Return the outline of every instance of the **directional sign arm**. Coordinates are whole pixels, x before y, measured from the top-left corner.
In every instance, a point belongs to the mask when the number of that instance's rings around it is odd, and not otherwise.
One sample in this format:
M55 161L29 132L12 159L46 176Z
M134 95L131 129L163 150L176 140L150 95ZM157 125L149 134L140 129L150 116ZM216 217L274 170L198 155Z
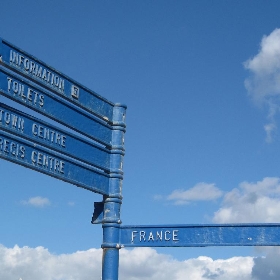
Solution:
M215 224L211 225L205 225L153 226L122 226L120 230L121 231L120 244L124 247L195 247L218 246L280 246L280 224Z
M6 41L0 38L0 63L6 67L26 77L36 83L48 89L58 96L65 99L75 105L78 106L87 111L94 114L100 118L111 123L113 118L113 110L114 104L91 90L53 68L35 57Z
M55 150L85 163L99 168L109 173L110 171L110 150L102 147L90 141L88 141L78 136L59 128L45 122L6 105L0 102L0 128L14 134L19 137L23 137L32 142L34 141L47 148Z
M16 76L15 74L5 70L1 65L0 68L0 94L40 113L86 136L107 146L111 145L112 130L110 126L103 121L98 119L92 115L74 106L70 106L70 104L46 90L40 88L36 85L31 83L27 80Z
M62 155L46 149L28 141L19 138L7 132L0 130L0 158L10 161L45 174L88 190L105 195L108 195L109 191L109 181L110 175L99 170L88 167Z

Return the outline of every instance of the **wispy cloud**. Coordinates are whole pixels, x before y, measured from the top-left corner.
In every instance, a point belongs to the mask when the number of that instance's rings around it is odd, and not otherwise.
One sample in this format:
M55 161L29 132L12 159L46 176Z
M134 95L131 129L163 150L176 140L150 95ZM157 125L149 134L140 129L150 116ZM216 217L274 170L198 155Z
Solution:
M21 201L21 204L25 205L29 205L35 207L44 207L50 205L51 203L48 198L45 198L38 196L34 197L32 197L27 200L25 200Z
M268 111L267 116L267 123L264 127L266 134L266 141L271 142L277 129L277 125L275 119L276 114L279 113L280 105L280 29L275 29L271 34L262 38L259 53L244 63L244 67L250 71L250 76L245 81L245 86L249 94L256 103L261 106L266 106Z
M243 182L236 188L225 194L221 208L214 213L213 221L219 223L235 223L258 222L280 222L280 178L268 177L256 183Z
M75 206L75 202L71 201L69 201L68 204L68 206L72 207Z
M169 195L168 195L167 199L170 200L174 201L174 203L178 205L182 204L186 204L192 201L209 201L214 200L222 196L222 191L213 184L210 184L202 182L195 185L195 186L191 188L186 190L182 189L175 190Z

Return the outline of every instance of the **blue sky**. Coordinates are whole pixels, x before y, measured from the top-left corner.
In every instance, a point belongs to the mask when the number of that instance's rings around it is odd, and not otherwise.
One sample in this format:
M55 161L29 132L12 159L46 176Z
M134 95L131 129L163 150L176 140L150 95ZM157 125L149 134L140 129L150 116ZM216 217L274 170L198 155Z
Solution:
M128 105L126 123L123 196L121 216L124 225L248 222L280 222L280 155L279 110L280 36L279 1L227 1L145 1L111 1L27 1L5 0L1 2L0 36L6 40L35 56L111 101ZM0 235L1 267L2 279L88 279L88 275L100 277L100 245L102 241L102 226L90 224L94 201L101 201L101 196L5 161L1 160L0 217L2 228ZM279 279L280 272L273 260L280 254L277 249L237 248L189 248L121 250L120 279L185 279L186 275L191 275L193 279L226 279L254 279ZM64 261L60 268L53 265L48 274L35 270L29 257L39 268L42 261L52 264L58 257ZM83 271L79 277L68 269L82 264ZM153 268L161 266L170 272L161 275ZM1 101L18 107L1 96ZM240 275L233 269L240 266Z

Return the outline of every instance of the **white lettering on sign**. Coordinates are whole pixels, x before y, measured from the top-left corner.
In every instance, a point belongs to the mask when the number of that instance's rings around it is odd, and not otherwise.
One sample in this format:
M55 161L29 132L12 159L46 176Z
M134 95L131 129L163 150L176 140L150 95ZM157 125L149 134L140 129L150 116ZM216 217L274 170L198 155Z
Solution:
M64 148L66 147L66 136L61 134L60 133L43 126L35 123L33 123L32 128L32 132L33 136L43 139L51 143L55 144Z
M9 77L7 77L8 87L8 91L9 93L13 93L14 96L16 96L26 103L30 103L33 105L38 105L41 107L43 107L44 103L44 95L38 93L30 88L29 89L28 87L26 92L25 89L24 85L16 81Z
M38 151L34 151L34 149L31 154L31 160L33 164L33 165L37 166L42 167L50 171L61 174L65 174L64 173L65 162L48 155L42 153Z
M147 232L143 230L144 231L132 231L131 236L131 242L138 241L143 242L147 241L150 242L161 241L159 242L166 241L179 241L178 235L179 231L180 230L171 230L173 231L168 230L162 231L164 230L158 231L151 231Z
M9 126L10 127L21 132L25 131L24 130L24 119L12 113L4 111L1 108L0 110L0 123L3 125Z
M0 152L6 154L6 155L10 155L15 157L19 157L23 159L25 156L25 147L14 142L0 137Z
M60 77L48 69L38 64L32 60L12 50L10 50L10 63L15 66L23 70L28 74L33 76L36 78L41 80L50 85L59 91L59 92L64 93L64 79Z

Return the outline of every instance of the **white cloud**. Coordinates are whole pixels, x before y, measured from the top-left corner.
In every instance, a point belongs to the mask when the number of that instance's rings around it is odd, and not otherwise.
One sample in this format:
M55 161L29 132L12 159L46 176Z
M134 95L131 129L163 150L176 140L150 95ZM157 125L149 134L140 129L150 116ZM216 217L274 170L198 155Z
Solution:
M24 200L20 202L24 205L28 205L36 207L43 207L47 206L51 204L48 198L44 198L39 196L35 197L32 197L27 200Z
M277 126L275 120L275 115L279 113L280 103L280 29L276 29L269 35L263 37L260 45L260 49L258 54L244 63L245 68L249 70L251 74L250 77L245 80L245 86L249 94L256 103L260 105L266 105L268 109L268 116L267 114L268 123L264 127L267 136L266 141L271 143L274 134L277 129Z
M266 133L266 142L271 143L273 140L273 136L277 129L277 127L275 123L273 122L269 123L264 126L264 129Z
M189 189L185 190L180 189L178 190L174 190L166 199L175 201L175 204L184 204L188 203L192 201L207 201L214 200L222 196L222 191L215 186L215 184L210 184L202 182L197 184L193 187Z
M270 248L266 250L267 252L265 253L267 253L266 257L262 257L254 258L254 265L252 271L252 275L253 279L257 280L261 280L266 279L276 280L280 279L280 268L279 263L280 251L279 247L270 247Z
M164 196L162 195L156 194L156 196L155 194L153 198L155 199L153 200L160 200L164 199Z
M222 206L214 215L213 221L219 223L235 223L258 222L280 222L280 179L268 177L256 183L243 182L238 187L227 193L224 197Z
M251 272L254 262L253 257L235 257L223 260L214 260L208 257L202 257L180 261L174 259L167 255L157 253L154 249L146 248L137 248L132 250L120 249L120 268L119 279L122 280L183 280L187 279L198 280L213 279L220 280L224 279L231 280L251 280ZM83 280L87 279L100 280L101 275L102 249L92 249L85 251L80 251L70 254L53 255L47 249L40 247L35 248L23 247L6 248L0 244L0 279L11 280L23 278L21 280Z
M68 206L72 206L71 207L75 206L75 202L71 201L69 201L68 204Z
M135 280L139 279L144 280L170 280L168 279L181 280L189 279L196 280L215 279L219 280L224 279L232 280L239 279L251 279L250 275L253 264L253 258L249 257L236 257L225 260L214 260L208 257L202 257L180 261L173 259L169 256L157 253L155 250L148 248L137 248L131 251L125 250L121 251L120 275L120 279Z
M102 249L91 249L87 251L81 251L71 254L66 254L56 255L52 254L46 249L42 247L33 248L25 247L21 248L17 246L13 248L7 248L0 245L0 279L11 280L22 278L22 280L65 280L100 279L101 273L101 263Z

